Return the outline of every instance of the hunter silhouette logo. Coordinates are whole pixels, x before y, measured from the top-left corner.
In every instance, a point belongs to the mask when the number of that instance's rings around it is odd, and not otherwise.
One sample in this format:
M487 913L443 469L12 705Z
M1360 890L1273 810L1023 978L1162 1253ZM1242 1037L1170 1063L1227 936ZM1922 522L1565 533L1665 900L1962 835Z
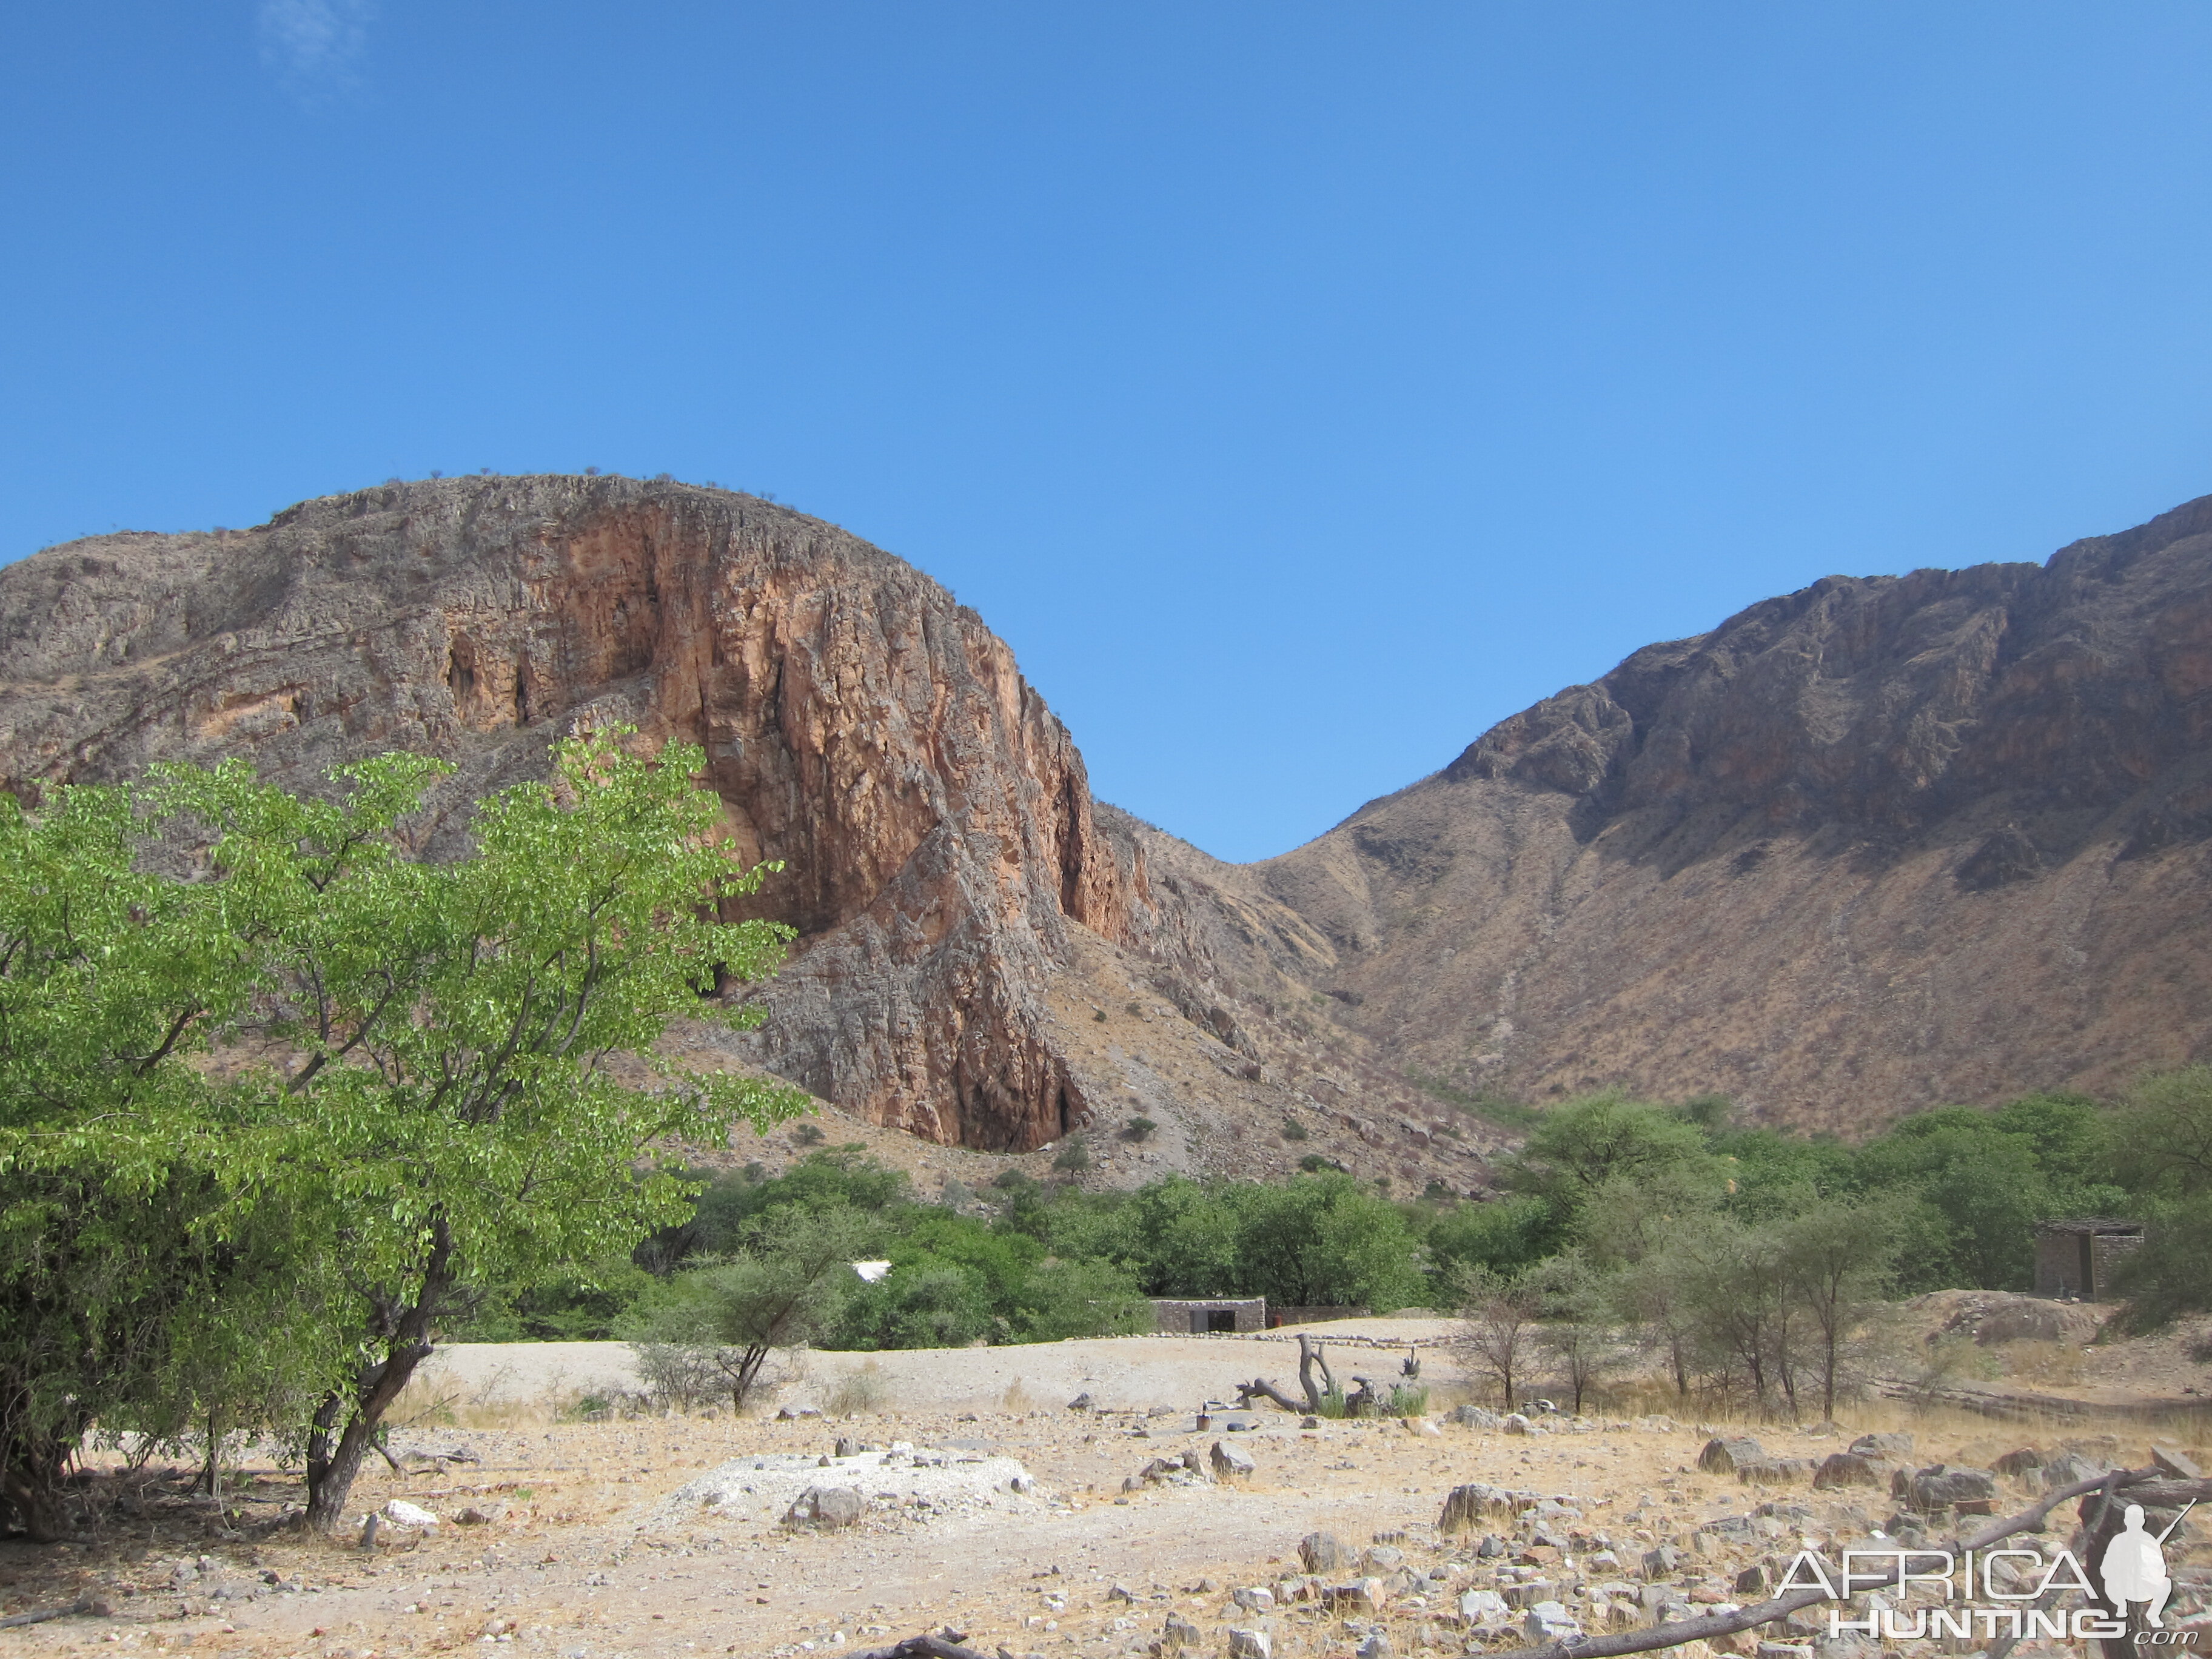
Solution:
M2110 1540L2099 1570L2108 1602L2124 1617L2131 1602L2147 1602L2146 1621L2151 1628L2163 1628L2162 1613L2173 1585L2163 1556L2163 1544L2194 1504L2194 1500L2155 1538L2144 1531L2145 1512L2140 1504L2128 1504L2124 1513L2124 1530Z

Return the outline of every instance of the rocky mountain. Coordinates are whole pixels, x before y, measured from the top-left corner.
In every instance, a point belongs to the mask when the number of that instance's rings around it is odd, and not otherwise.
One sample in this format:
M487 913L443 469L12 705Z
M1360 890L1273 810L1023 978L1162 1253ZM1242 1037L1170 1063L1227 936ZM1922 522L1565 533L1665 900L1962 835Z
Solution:
M702 744L730 824L749 852L787 865L757 902L802 934L758 1036L687 1037L794 1079L856 1119L940 1144L1018 1154L1088 1127L1109 1181L1180 1169L1273 1175L1314 1158L1419 1186L1480 1187L1492 1129L1443 1101L1546 1097L1610 1083L1671 1097L1719 1090L1768 1115L1851 1131L1935 1099L1985 1100L2033 1086L2105 1086L2207 1048L2206 846L2212 842L2212 499L2033 564L1825 581L1630 660L1495 727L1448 767L1280 859L1232 867L1092 799L1077 748L980 618L910 566L822 522L744 495L656 480L487 477L401 484L304 503L248 532L94 537L0 568L0 786L33 800L48 783L133 776L152 760L243 755L294 787L319 787L331 763L392 747L442 754L460 769L435 801L433 854L460 846L470 799L544 769L550 740L583 724L619 722Z
M554 476L403 483L301 504L251 531L106 536L47 550L0 571L0 786L33 800L46 784L135 777L152 761L243 756L292 788L320 788L331 763L391 748L435 753L459 768L436 799L432 854L457 849L475 796L545 770L550 741L585 724L637 726L646 739L697 742L744 851L786 865L757 902L802 934L793 963L763 991L770 1021L725 1057L779 1072L857 1118L941 1143L1015 1152L1145 1115L1162 1128L1119 1147L1126 1168L1287 1168L1279 1115L1306 1103L1267 1076L1258 1057L1274 1022L1187 971L1212 930L1234 929L1253 973L1329 952L1293 915L1264 899L1212 903L1186 920L1153 891L1143 841L1122 815L1094 806L1077 748L980 618L910 566L823 523L744 495L660 482ZM1314 1147L1360 1146L1361 1113L1338 1110ZM1413 1103L1401 1082L1380 1075L1381 1104ZM1239 1143L1255 1121L1270 1125L1258 1155Z
M1838 578L1752 606L1705 635L1643 648L1593 684L1569 688L1486 732L1440 773L1364 808L1313 843L1243 873L1328 939L1335 960L1312 980L1339 1000L1340 1018L1421 1073L1469 1092L1534 1100L1613 1084L1668 1098L1717 1091L1768 1117L1853 1134L1913 1106L1993 1101L2037 1088L2112 1091L2141 1071L2212 1055L2212 496L2122 534L2076 542L2047 562Z

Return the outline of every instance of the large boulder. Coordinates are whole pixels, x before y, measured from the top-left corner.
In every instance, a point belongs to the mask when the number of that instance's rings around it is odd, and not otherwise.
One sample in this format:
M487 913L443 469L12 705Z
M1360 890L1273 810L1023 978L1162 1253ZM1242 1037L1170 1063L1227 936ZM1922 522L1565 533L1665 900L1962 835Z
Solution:
M1308 1574L1326 1574L1338 1571L1346 1565L1348 1553L1340 1540L1333 1533L1316 1530L1301 1539L1297 1549L1305 1571Z
M784 1518L787 1524L831 1528L848 1527L858 1523L866 1505L860 1492L848 1487L810 1486L792 1504Z
M1990 1470L1937 1465L1912 1473L1905 1495L1909 1507L1923 1514L1992 1502L1996 1495L1996 1478Z
M1736 1474L1744 1464L1765 1461L1765 1454L1759 1441L1749 1437L1724 1437L1711 1439L1701 1451L1697 1461L1698 1468L1707 1473L1724 1475Z
M1437 1524L1440 1531L1449 1532L1472 1528L1492 1520L1516 1522L1522 1510L1535 1503L1534 1496L1480 1483L1468 1483L1454 1487L1448 1495Z
M1882 1488L1888 1486L1893 1469L1889 1463L1850 1450L1831 1454L1814 1472L1812 1483L1814 1489L1826 1491L1856 1486Z

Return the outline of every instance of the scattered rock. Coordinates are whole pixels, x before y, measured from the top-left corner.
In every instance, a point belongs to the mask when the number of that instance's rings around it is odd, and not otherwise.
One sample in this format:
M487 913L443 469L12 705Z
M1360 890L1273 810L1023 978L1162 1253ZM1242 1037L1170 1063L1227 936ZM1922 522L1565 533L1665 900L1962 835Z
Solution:
M1380 1612L1388 1596L1382 1579L1374 1577L1364 1577L1324 1588L1322 1597L1324 1607L1340 1616L1346 1614L1372 1614Z
M1067 1403L1066 1410L1080 1412L1089 1412L1096 1409L1093 1396L1086 1391L1080 1393Z
M1393 1650L1387 1632L1379 1627L1370 1632L1361 1642L1357 1650L1358 1659L1391 1659Z
M468 1526L490 1524L504 1520L508 1508L503 1502L489 1501L465 1507L453 1517L459 1525Z
M1272 1647L1271 1638L1265 1630L1232 1627L1228 1633L1228 1659L1271 1659Z
M1500 1426L1501 1431L1509 1435L1527 1436L1534 1431L1529 1419L1522 1413L1516 1413L1508 1415L1503 1419Z
M865 1508L860 1493L849 1487L810 1487L801 1493L783 1516L787 1524L841 1528L856 1524Z
M1405 1565L1406 1558L1403 1551L1390 1546L1375 1546L1364 1551L1359 1562L1360 1570L1364 1574L1384 1576L1401 1569Z
M1835 1452L1821 1462L1814 1474L1812 1484L1815 1490L1827 1491L1855 1486L1881 1488L1887 1486L1893 1472L1891 1464L1854 1450Z
M1346 1551L1341 1542L1333 1533L1317 1531L1308 1534L1300 1540L1297 1549L1305 1571L1310 1574L1325 1574L1340 1570L1346 1564Z
M1450 1419L1456 1426L1493 1431L1501 1428L1504 1419L1498 1413L1472 1404L1463 1404L1451 1412Z
M1516 1522L1522 1510L1534 1504L1534 1497L1481 1483L1468 1483L1454 1487L1448 1496L1437 1523L1440 1530L1449 1532L1470 1528L1491 1519Z
M1582 1634L1581 1627L1562 1602L1553 1600L1539 1602L1528 1609L1522 1626L1523 1633L1532 1641L1541 1643L1562 1640Z
M407 1528L423 1530L434 1529L440 1523L440 1518L435 1514L409 1502L397 1498L388 1501L380 1512L386 1524Z
M1736 1474L1745 1464L1765 1462L1765 1454L1759 1441L1749 1437L1713 1437L1702 1449L1697 1461L1698 1468L1717 1475Z
M1901 1469L1893 1480L1892 1496L1904 1498L1911 1509L1923 1515L1942 1509L1993 1500L1996 1496L1995 1476L1987 1469L1954 1468L1939 1464L1907 1474Z
M1458 1607L1461 1617L1472 1624L1492 1623L1504 1620L1510 1610L1503 1596L1493 1589L1478 1589L1464 1592L1459 1598Z
M1216 1474L1225 1479L1249 1477L1254 1474L1256 1467L1252 1458L1241 1449L1224 1441L1218 1440L1213 1443L1209 1455L1212 1466Z
M1161 1638L1164 1650L1169 1652L1197 1651L1203 1644L1203 1632L1198 1626L1178 1614L1171 1613L1168 1615Z
M2033 1475L2043 1468L2045 1460L2040 1451L2031 1446L2007 1453L1996 1459L1992 1466L1994 1473L2003 1477L2021 1477Z
M1848 1450L1862 1456L1879 1461L1897 1462L1910 1458L1914 1449L1913 1437L1908 1433L1869 1433L1859 1437L1850 1444Z
M2112 1465L2104 1461L2067 1450L2044 1464L2042 1471L2042 1484L2045 1492L2058 1490L2109 1473Z
M821 1409L811 1405L800 1403L781 1407L776 1413L776 1421L787 1421L820 1418L823 1414Z
M2152 1462L2163 1473L2176 1480L2196 1480L2204 1478L2197 1463L2180 1449L2167 1443L2154 1444L2151 1452Z
M1671 1579L1680 1572L1684 1558L1681 1550L1672 1545L1660 1545L1644 1553L1641 1565L1647 1580Z
M1273 1591L1266 1587L1253 1586L1233 1589L1231 1594L1232 1604L1243 1611L1253 1613L1268 1613L1273 1610L1276 1599Z

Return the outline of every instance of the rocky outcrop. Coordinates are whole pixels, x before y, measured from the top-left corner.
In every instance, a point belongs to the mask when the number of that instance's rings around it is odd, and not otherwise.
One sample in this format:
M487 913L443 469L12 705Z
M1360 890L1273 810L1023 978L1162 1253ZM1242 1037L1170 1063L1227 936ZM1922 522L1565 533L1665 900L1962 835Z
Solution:
M410 748L456 760L433 848L454 845L470 799L544 769L550 739L585 722L623 722L703 745L732 825L748 854L786 864L757 902L803 935L796 962L762 994L772 1007L756 1057L849 1110L927 1138L987 1148L1027 1148L1085 1118L1086 1094L1050 1039L1042 994L1074 923L1109 940L1126 939L1146 890L1141 862L1125 839L1121 865L1097 830L1081 757L996 637L927 576L820 521L731 492L611 478L538 477L398 485L302 504L250 532L108 536L44 552L0 572L0 781L12 789L135 775L150 761L243 754L292 787L317 787L330 764L382 749Z
M0 784L33 798L46 783L132 776L152 760L243 755L295 787L319 787L330 763L394 747L453 758L427 844L434 856L459 846L471 799L544 769L550 739L585 722L699 742L741 845L786 867L755 902L802 935L793 963L764 988L770 1024L738 1051L872 1122L988 1151L1036 1148L1084 1122L1151 1126L1097 1152L1130 1181L1168 1172L1274 1174L1319 1158L1411 1185L1480 1186L1489 1131L1441 1099L1541 1098L1611 1085L1667 1097L1725 1091L1755 1115L1856 1134L1911 1106L2064 1087L2111 1090L2139 1071L2212 1053L2212 498L2033 563L1823 580L1687 640L1654 646L1485 732L1448 767L1275 860L1232 867L1091 799L1075 745L981 620L911 567L817 520L732 492L617 478L473 478L394 486L302 504L252 532L93 538L0 569Z
M1368 806L1311 845L1254 868L1268 893L1311 922L1338 955L1319 982L1338 998L1339 1019L1463 1091L1537 1098L1610 1085L1675 1097L1717 1091L1764 1115L1852 1133L1915 1104L1993 1100L2037 1088L2115 1089L2139 1071L2212 1054L2212 497L2124 534L2076 543L2043 564L2002 564L1864 579L1837 577L1754 606L1700 637L1645 647L1596 683L1565 690L1483 734L1440 774Z

